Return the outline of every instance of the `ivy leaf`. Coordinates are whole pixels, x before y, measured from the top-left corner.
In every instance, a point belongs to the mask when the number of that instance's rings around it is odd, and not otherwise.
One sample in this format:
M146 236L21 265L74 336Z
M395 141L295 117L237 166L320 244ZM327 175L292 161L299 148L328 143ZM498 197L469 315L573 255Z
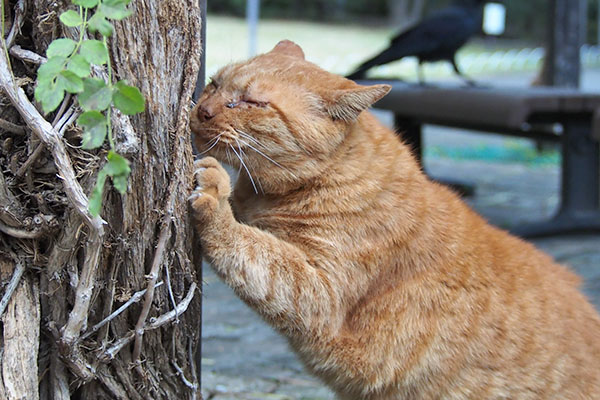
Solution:
M96 184L89 198L88 210L89 210L91 215L94 217L98 216L101 210L102 204L102 195L105 182L107 177L106 166L99 171L97 178Z
M113 95L113 101L115 106L122 112L127 115L131 115L145 111L145 100L138 88L127 85L124 81L120 81L115 84L115 91Z
M132 14L131 10L126 8L127 2L123 0L104 0L99 6L98 8L106 17L111 19L120 20L125 18Z
M46 52L48 58L55 57L55 56L68 57L73 51L75 49L76 43L74 40L66 38L62 38L54 40L50 44Z
M57 84L61 87L66 91L70 93L78 93L82 92L84 87L82 79L74 73L68 70L64 70L60 72L57 78Z
M127 175L117 175L112 177L112 179L113 185L118 192L122 195L126 193L127 191L128 180L129 174L125 174Z
M91 72L89 62L84 59L80 54L75 54L70 60L67 65L67 70L72 72L81 78L84 78L89 76Z
M130 172L129 161L122 156L110 149L107 156L108 162L106 165L107 173L112 177L120 175L129 175Z
M98 3L98 0L72 0L72 2L73 4L81 6L85 8L91 8L95 7Z
M67 10L61 14L59 18L61 22L65 25L69 27L75 27L80 26L83 22L83 21L81 17L78 13L73 10Z
M38 82L47 81L51 81L63 70L66 59L65 57L55 56L49 58L46 62L39 67L37 72L38 74Z
M112 24L107 20L101 10L99 10L89 19L88 24L88 28L91 33L98 31L104 36L108 37L112 35L114 29Z
M62 101L64 97L64 90L55 80L45 81L39 82L35 90L35 99L42 104L42 107L45 113L48 113L53 111L59 106Z
M130 174L130 170L129 161L114 151L110 150L107 156L108 162L105 167L107 171L108 175L112 177L113 186L122 194L126 194L127 188L128 178Z
M83 91L78 96L79 105L86 111L94 110L101 111L107 109L111 102L112 96L112 92L110 88L106 86L105 82L103 80L95 78L85 78L83 82Z
M87 149L92 149L100 147L104 142L107 132L107 124L106 117L101 113L97 111L86 111L77 120L78 125L84 128L82 139L82 148Z
M93 64L100 65L107 63L109 58L107 49L103 42L96 40L85 40L81 45L80 53L84 57L86 61Z

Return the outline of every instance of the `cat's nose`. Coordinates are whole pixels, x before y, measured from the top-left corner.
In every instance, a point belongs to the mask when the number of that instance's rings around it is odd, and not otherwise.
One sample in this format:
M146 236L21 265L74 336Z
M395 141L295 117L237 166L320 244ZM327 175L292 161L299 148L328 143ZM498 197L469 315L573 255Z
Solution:
M211 109L206 107L201 104L199 104L197 110L197 115L198 119L202 122L208 121L214 117L214 114Z

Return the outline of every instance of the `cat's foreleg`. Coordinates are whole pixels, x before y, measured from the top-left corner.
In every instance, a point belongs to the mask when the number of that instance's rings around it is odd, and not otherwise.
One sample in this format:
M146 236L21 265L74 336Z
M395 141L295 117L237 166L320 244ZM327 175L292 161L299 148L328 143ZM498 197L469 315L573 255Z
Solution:
M204 253L219 276L245 301L279 329L298 333L317 332L336 327L335 320L340 302L330 276L321 268L315 267L307 255L297 247L257 228L242 224L235 220L228 200L231 190L228 174L214 158L208 157L195 162L196 171L195 176L198 186L190 197L202 243Z

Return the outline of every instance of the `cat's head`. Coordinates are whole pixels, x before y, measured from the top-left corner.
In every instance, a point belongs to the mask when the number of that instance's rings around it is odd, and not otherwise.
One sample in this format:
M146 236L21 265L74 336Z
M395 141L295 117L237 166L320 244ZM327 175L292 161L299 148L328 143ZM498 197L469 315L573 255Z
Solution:
M391 88L387 85L361 86L352 81L328 72L305 60L303 50L293 42L281 41L273 50L244 62L231 64L218 71L206 87L191 115L190 124L197 150L232 165L247 168L250 174L263 176L263 180L276 176L279 180L299 175L297 170L326 157L338 147L361 113L386 94Z

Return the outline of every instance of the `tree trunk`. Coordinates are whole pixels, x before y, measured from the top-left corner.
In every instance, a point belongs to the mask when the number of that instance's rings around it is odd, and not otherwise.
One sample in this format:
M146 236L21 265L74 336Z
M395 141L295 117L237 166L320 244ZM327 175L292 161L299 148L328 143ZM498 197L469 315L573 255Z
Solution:
M0 73L2 80L0 99L0 274L7 305L2 315L3 330L0 336L0 399L199 399L199 367L195 363L200 337L201 296L198 283L201 278L201 256L186 203L191 186L193 157L187 124L200 64L200 11L198 0L135 0L129 6L133 15L115 24L115 31L109 42L115 81L123 79L138 87L146 99L146 112L128 117L113 109L112 124L118 151L132 163L127 193L123 196L106 184L101 219L90 216L85 203L105 160L106 150L83 151L80 147L82 134L73 123L80 111L69 97L59 110L41 118L31 102L38 60L52 40L60 36L75 37L78 33L61 26L57 17L70 5L70 1L42 0L8 0L15 36L7 44L11 56L9 65L4 55L0 56ZM108 316L109 322L98 324Z

